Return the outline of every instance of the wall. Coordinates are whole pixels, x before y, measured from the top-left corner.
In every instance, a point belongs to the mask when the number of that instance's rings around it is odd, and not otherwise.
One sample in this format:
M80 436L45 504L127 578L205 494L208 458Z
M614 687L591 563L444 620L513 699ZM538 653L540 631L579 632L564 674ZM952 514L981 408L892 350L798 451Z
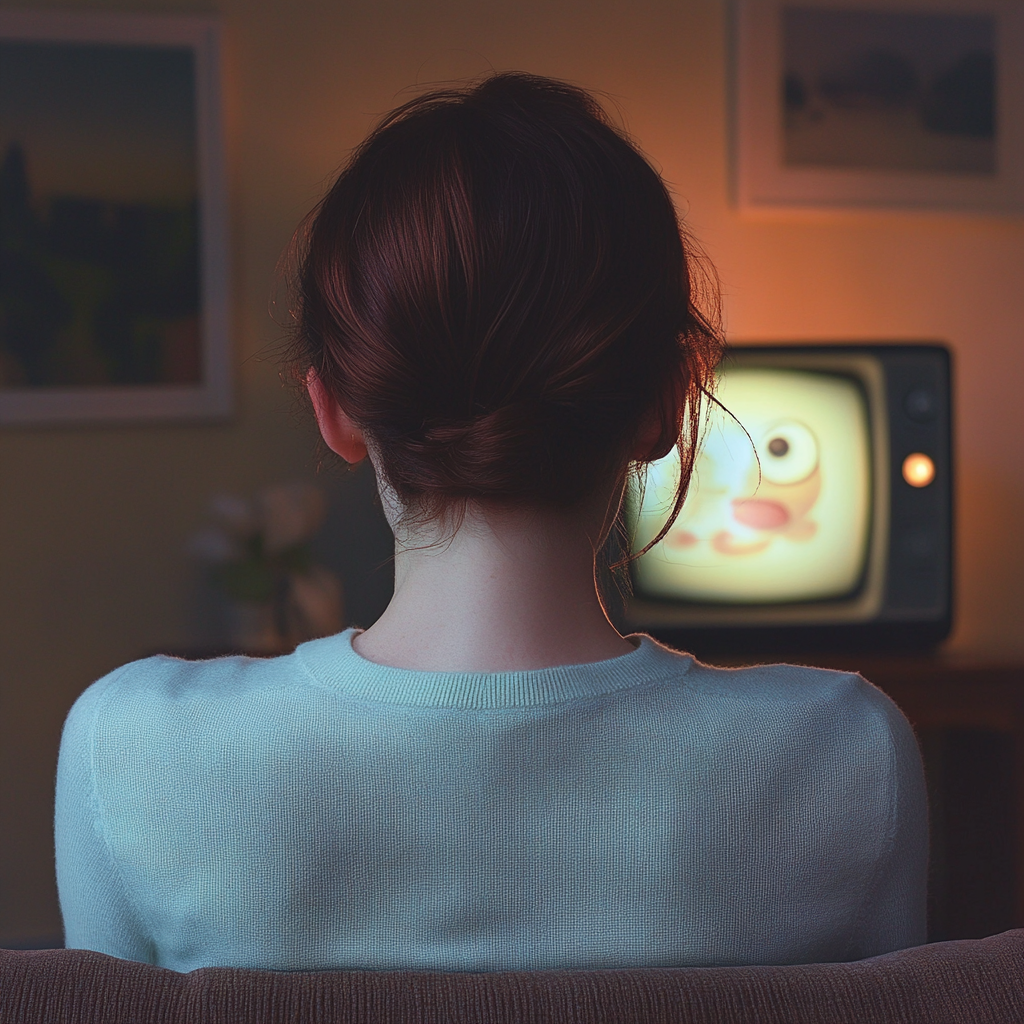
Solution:
M345 0L221 0L207 4L131 2L102 4L59 0L57 7L220 12L224 15L238 397L236 416L222 424L0 431L0 752L4 781L0 799L0 941L17 941L60 931L52 878L51 795L59 728L68 706L89 681L124 661L161 648L184 649L205 642L199 574L182 549L187 537L202 521L209 494L315 472L313 434L280 382L269 351L282 334L266 314L276 261L302 215L377 116L401 100L410 85L517 67L606 91L674 189L693 229L720 269L733 339L944 339L957 353L959 618L949 649L966 657L1024 657L1024 401L1024 369L1019 337L1024 318L1024 222L928 213L740 217L728 202L726 31L722 0Z

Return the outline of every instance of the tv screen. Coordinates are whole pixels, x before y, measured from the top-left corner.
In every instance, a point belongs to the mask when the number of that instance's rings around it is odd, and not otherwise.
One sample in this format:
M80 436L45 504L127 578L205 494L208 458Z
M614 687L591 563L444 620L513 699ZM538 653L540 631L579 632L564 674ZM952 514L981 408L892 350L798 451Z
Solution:
M949 356L942 346L870 346L733 348L719 371L715 402L710 405L686 503L666 536L632 564L633 592L626 609L627 624L696 650L848 646L920 647L938 642L950 629L950 557ZM675 452L649 467L645 481L629 494L627 515L634 551L644 548L659 533L671 509L679 476L679 458Z

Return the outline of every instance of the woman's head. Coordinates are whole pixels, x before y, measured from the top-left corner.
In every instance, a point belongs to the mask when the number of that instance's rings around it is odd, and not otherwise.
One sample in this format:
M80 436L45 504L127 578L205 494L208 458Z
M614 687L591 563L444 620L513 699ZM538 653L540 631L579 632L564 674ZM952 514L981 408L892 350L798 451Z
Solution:
M309 220L299 274L298 338L301 357L371 443L387 483L403 506L431 518L467 501L506 506L575 507L615 480L630 461L650 461L679 445L686 484L697 439L699 403L721 349L715 309L701 313L694 300L694 255L659 176L585 92L559 82L521 74L500 74L469 87L426 94L391 112L360 147Z

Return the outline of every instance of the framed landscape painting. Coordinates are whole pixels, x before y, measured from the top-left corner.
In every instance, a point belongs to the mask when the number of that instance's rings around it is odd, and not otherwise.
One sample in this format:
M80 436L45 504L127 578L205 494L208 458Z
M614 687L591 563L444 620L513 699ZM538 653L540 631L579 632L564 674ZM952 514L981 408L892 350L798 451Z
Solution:
M926 208L1024 214L1024 4L1010 0L739 0L736 10L734 62L736 193L741 208L857 207Z
M226 215L217 22L209 18L1 11L0 16L0 424L211 417L227 415L231 406Z

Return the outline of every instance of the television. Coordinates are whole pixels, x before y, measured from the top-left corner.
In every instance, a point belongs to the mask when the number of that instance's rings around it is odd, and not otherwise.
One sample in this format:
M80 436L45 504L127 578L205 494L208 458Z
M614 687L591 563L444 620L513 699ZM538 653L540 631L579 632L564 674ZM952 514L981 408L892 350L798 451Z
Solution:
M930 344L732 346L718 370L715 398L709 405L686 504L666 536L631 564L632 585L623 610L624 625L700 655L813 651L912 651L930 648L947 636L952 624L952 489L950 355L945 346ZM680 473L676 452L648 467L645 481L627 494L627 526L634 552L656 537L667 517Z

